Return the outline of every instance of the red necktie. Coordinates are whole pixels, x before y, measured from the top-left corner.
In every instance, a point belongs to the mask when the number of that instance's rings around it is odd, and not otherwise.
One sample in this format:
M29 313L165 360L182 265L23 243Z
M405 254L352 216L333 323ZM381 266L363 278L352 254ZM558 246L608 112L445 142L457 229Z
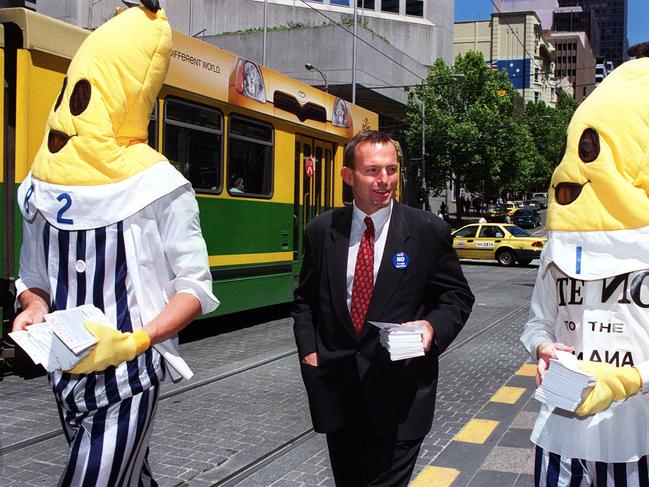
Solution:
M357 333L361 332L367 312L372 294L374 283L374 244L375 238L373 222L369 216L365 218L366 229L361 240L357 256L354 273L354 278L352 290L351 307L351 314L352 322Z

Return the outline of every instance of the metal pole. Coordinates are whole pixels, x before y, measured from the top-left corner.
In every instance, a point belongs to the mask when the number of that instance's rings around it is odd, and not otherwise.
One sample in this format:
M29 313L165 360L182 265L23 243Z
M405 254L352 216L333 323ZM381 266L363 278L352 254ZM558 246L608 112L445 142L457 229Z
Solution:
M264 9L263 32L263 37L262 60L262 65L266 65L266 55L267 33L267 14L268 0L264 0Z
M189 22L188 35L191 36L192 34L192 0L189 0Z
M357 23L357 0L354 0L354 10L353 33L352 58L352 103L355 104L356 102L356 57Z
M422 186L424 194L423 210L427 209L426 208L426 201L428 198L427 184L426 177L425 154L425 97L424 95L425 91L425 87L422 91L421 110L422 125L421 132L422 139L421 148L422 179Z

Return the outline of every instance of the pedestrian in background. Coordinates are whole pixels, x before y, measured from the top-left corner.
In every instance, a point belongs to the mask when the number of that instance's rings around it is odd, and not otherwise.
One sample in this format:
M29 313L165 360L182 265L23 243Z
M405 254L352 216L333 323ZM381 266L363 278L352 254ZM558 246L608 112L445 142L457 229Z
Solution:
M438 358L458 334L468 317L474 300L452 247L451 228L430 213L400 205L392 199L400 176L395 143L385 132L360 132L345 148L342 175L344 182L352 188L354 205L324 213L309 224L304 241L304 254L299 286L295 293L292 315L301 368L315 430L327 434L328 449L336 485L353 487L372 486L406 486L411 476L421 444L432 423L438 372ZM368 320L406 324L423 330L424 356L401 362L391 362L389 352L379 344L379 331Z

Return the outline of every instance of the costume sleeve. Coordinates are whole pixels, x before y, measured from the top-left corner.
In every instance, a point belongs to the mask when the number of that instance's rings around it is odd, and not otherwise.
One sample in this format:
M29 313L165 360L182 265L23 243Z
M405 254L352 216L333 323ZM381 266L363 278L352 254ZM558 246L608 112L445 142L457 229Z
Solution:
M317 316L317 303L316 290L318 285L314 257L314 251L312 241L312 233L307 230L304 240L304 252L299 285L294 294L294 301L292 306L291 313L294 319L294 333L300 358L317 351L316 342L316 333L314 319L314 315Z
M15 282L17 298L24 290L36 288L41 289L49 295L50 291L42 232L44 220L38 216L31 222L23 221L23 235L20 253L19 270L19 277ZM16 301L16 307L18 307L18 301Z
M431 261L429 265L429 285L435 297L435 306L422 317L432 325L435 333L435 340L440 354L447 348L459 333L468 319L475 299L464 276L455 251L452 245L452 237L450 233L450 226L444 223L444 234L438 240L438 245L431 253Z
M555 330L555 325L558 312L558 308L553 269L548 269L541 265L538 271L531 302L529 319L525 326L521 339L523 344L530 354L533 359L537 361L536 350L538 345L543 342L555 343L556 339Z
M201 232L198 206L192 191L186 187L181 187L155 202L156 215L165 255L175 277L163 287L164 298L167 302L179 292L191 294L200 301L203 314L207 314L217 308L220 303L212 292L212 282L209 265L206 245Z

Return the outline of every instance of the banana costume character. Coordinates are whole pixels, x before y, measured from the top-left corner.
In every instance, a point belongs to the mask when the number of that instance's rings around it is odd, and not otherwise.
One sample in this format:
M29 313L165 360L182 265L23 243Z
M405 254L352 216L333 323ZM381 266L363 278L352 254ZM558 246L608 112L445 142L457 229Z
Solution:
M143 6L126 10L89 35L72 60L61 91L49 115L45 136L28 176L18 190L18 201L24 217L24 235L17 286L18 299L24 310L14 321L14 329L39 321L43 313L91 303L103 310L114 327L90 323L85 324L98 340L95 350L71 371L56 371L49 376L71 452L60 484L104 486L155 485L146 459L160 382L166 377L174 379L192 374L178 355L175 333L198 314L213 311L219 303L213 295L206 246L201 234L197 204L190 185L161 154L146 145L149 117L169 66L171 50L171 29L157 1L148 0Z
M582 362L581 367L595 374L598 382L574 414L542 405L531 439L537 445L536 468L536 486L577 485L638 486L649 485L649 394L649 296L649 57L626 62L614 71L577 109L568 129L567 149L564 158L553 174L548 213L548 244L544 250L533 295L530 316L521 339L533 358L538 359L541 371L555 349L570 347Z

